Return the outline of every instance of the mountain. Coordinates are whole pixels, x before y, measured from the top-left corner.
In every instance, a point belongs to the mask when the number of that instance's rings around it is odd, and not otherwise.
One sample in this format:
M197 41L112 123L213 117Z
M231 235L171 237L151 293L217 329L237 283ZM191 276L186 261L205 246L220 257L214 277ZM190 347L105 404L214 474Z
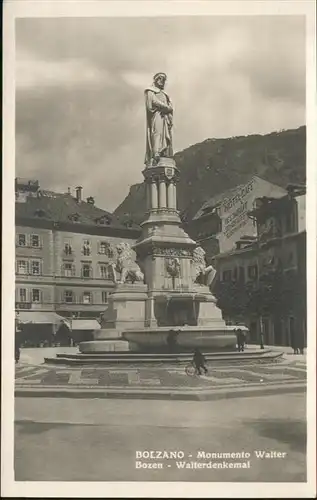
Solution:
M268 181L283 187L290 183L306 183L306 126L295 129L278 131L265 135L256 135L242 136L223 139L208 139L202 142L191 146L182 151L175 154L176 164L180 171L181 175L177 190L178 206L184 221L190 221L202 205L210 198L247 181L252 175L256 175ZM131 187L129 194L117 208L114 213L121 220L129 219L138 224L144 220L144 213L146 209L145 190L143 184L136 184Z

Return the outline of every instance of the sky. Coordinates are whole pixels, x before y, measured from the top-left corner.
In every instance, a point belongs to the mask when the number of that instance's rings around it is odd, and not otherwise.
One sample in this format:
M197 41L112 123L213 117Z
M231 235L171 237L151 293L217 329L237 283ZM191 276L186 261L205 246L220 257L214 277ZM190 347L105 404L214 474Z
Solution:
M143 180L142 174L145 149L145 122L144 89L152 84L153 75L160 71L167 73L166 89L174 104L174 148L178 151L209 138L219 138L253 134L263 134L283 129L296 128L305 124L305 26L303 17L287 16L226 16L180 17L154 18L21 18L16 20L16 175L39 180L41 188L65 193L69 187L83 186L83 197L94 196L98 207L112 211L119 205L128 193L131 185Z

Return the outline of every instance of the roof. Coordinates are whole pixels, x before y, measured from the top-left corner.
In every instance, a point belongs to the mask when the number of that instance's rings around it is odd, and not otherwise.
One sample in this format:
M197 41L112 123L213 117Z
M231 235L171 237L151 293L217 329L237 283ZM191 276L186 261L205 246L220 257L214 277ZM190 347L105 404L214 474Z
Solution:
M244 183L229 189L225 191L214 196L204 203L202 206L193 218L193 220L195 220L199 218L213 208L220 205L220 204L224 202L225 199L229 199L233 197L245 184L246 183Z
M225 252L222 252L212 257L214 260L225 259L232 256L240 255L257 252L260 252L261 250L280 243L282 241L283 241L295 238L301 238L306 237L306 230L301 231L289 233L282 236L275 237L270 239L263 242L256 240L246 247L238 249L234 248Z
M36 196L27 196L26 201L22 202L16 202L15 207L15 213L17 218L53 221L59 223L78 223L91 226L109 226L124 229L140 229L137 225L132 223L128 226L119 222L118 218L109 212L95 206L94 204L83 201L78 202L70 193L56 193L52 191L44 190L39 190Z
M204 214L212 211L212 209L220 205L225 201L231 199L253 180L259 181L262 183L266 183L279 188L281 193L287 193L285 189L270 182L256 175L250 176L247 180L240 184L223 192L216 195L212 197L204 203L196 214L193 218L193 221L203 216Z

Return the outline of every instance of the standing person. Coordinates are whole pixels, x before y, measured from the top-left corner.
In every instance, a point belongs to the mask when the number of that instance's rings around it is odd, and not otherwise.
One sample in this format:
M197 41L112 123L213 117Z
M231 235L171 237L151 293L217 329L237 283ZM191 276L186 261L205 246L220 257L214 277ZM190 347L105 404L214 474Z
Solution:
M237 337L238 351L240 352L244 352L245 342L245 335L239 327L236 332Z
M20 336L21 338L21 331L19 317L19 313L17 310L15 318L15 363L18 363L20 359L20 349L21 341Z
M300 353L299 346L298 347L298 342L296 334L295 334L293 339L292 346L293 350L293 354L296 355Z
M15 363L17 364L19 362L20 358L20 342L17 336L16 335L15 342Z
M196 369L198 374L201 375L201 369L203 369L205 374L209 373L205 365L206 364L206 360L204 356L201 352L199 348L195 348L194 353L193 359L193 363Z
M175 352L177 344L177 340L178 332L174 331L175 330L170 330L167 337L167 341L168 347L170 352Z
M304 353L304 349L305 345L304 338L302 332L299 335L298 348L299 352L297 353L303 355Z

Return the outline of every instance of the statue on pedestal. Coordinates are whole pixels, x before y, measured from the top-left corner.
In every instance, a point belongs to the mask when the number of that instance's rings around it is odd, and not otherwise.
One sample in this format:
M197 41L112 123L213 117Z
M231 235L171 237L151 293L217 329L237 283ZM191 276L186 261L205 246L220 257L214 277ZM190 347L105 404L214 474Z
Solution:
M216 270L211 266L206 266L205 256L205 252L202 247L199 246L194 249L192 265L193 265L193 282L203 285L206 285L210 287L216 275Z
M173 158L172 136L173 116L173 107L170 98L164 90L167 77L165 73L157 73L153 79L153 86L145 89L146 119L146 146L145 163L147 166L156 165L161 157Z
M144 276L139 266L133 258L133 253L130 245L125 242L119 243L116 248L117 252L117 258L116 262L111 264L113 271L113 278L114 282L122 284L127 282L129 280L133 283L137 281L143 283L144 281ZM118 271L120 276L118 281L116 275L116 271Z

